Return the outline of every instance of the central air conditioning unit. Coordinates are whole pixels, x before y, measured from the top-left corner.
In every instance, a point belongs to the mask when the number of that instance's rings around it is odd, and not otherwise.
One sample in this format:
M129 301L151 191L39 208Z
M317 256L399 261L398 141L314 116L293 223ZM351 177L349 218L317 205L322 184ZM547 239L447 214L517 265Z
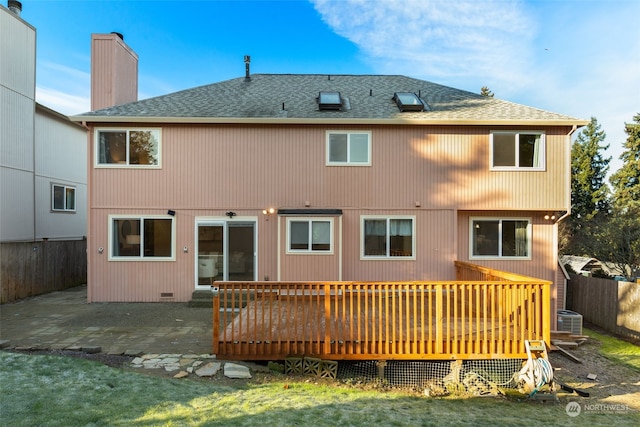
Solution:
M583 316L576 312L568 310L558 310L557 315L557 325L559 331L571 332L572 335L582 335Z

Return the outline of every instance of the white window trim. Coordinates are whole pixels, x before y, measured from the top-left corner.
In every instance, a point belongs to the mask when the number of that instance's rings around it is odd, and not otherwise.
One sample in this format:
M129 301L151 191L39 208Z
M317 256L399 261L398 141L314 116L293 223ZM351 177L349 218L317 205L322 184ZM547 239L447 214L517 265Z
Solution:
M329 217L317 217L300 216L296 217L287 217L286 222L286 254L305 255L333 255L334 251L334 219ZM329 222L330 226L330 250L326 251L320 250L313 250L310 246L307 250L301 249L291 249L290 243L291 231L291 222L306 222L310 223L319 221L324 222ZM309 231L311 234L312 227L310 227Z
M364 215L360 217L360 260L382 260L397 261L416 260L416 215ZM389 256L391 255L379 256L365 255L365 244L364 240L365 232L365 220L371 220L369 219L378 220L383 219L387 220L398 219L412 219L412 255L407 257L401 256Z
M501 130L499 131L491 131L489 141L489 162L491 171L546 171L546 132L537 130L511 131L505 131ZM515 144L514 149L516 157L516 164L518 163L519 157L519 153L517 146L520 134L531 134L540 135L539 160L539 166L530 167L512 166L494 166L493 162L494 156L494 147L493 138L494 134L503 134L516 135L514 143Z
M356 166L371 166L372 162L372 131L360 131L338 130L326 130L325 144L326 148L325 149L326 166L347 166L351 167ZM348 146L350 143L350 135L355 134L366 134L368 137L368 143L367 162L352 162L348 161L344 162L330 162L330 134L346 134L348 139ZM349 145L347 148L347 155L349 155Z
M77 189L75 186L65 185L66 184L51 183L51 212L62 213L76 213L77 200L76 198L77 194ZM64 194L64 206L66 206L66 193L67 189L72 189L74 193L74 209L66 209L66 207L62 209L56 209L54 203L55 205L55 187L62 187Z
M115 168L138 169L161 169L162 165L162 128L138 128L133 127L129 128L96 128L94 134L94 168ZM127 145L129 140L129 133L132 131L157 131L158 135L158 143L157 152L158 160L156 165L128 164L130 163L100 163L99 159L100 155L99 142L99 136L100 132L127 132ZM128 157L128 148L126 151Z
M499 260L503 261L508 260L516 260L514 261L528 260L532 259L532 217L480 217L476 216L469 218L469 260ZM527 221L527 256L516 256L490 255L486 256L476 255L473 254L474 238L474 229L473 225L474 221L500 221L499 228L498 244L499 252L501 252L502 242L502 221Z
M114 214L108 216L108 261L137 262L176 261L176 224L175 217L170 215L132 215L128 214L120 215ZM116 242L113 241L113 226L114 220L127 220L130 219L136 220L159 219L171 219L171 256L167 257L155 257L133 256L113 256L113 246ZM141 241L141 246L144 244Z

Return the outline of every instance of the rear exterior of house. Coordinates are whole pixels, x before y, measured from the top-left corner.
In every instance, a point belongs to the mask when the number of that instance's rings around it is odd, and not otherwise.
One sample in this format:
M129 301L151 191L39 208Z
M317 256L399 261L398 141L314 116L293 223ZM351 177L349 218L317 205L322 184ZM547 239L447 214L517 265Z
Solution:
M403 76L304 75L250 75L248 62L246 76L155 98L102 109L72 118L88 126L89 216L88 257L88 301L188 301L196 289L208 290L213 281L397 281L456 280L455 259L550 281L557 281L557 222L570 209L570 136L584 121L466 92ZM93 58L108 57L102 49L128 49L118 35L94 35ZM551 313L555 313L556 288L552 292ZM98 81L92 84L94 91L107 87Z

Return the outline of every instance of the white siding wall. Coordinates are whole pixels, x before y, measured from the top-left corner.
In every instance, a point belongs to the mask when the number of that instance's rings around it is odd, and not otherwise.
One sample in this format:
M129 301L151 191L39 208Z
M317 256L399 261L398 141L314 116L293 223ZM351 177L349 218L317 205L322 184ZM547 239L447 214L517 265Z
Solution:
M87 206L87 177L86 164L87 148L86 132L83 128L49 113L39 107L36 115L35 140L35 182L36 238L63 239L77 239L87 235L87 218L86 214ZM76 213L70 213L52 212L51 187L53 183L62 185L73 186L76 190Z
M35 65L35 29L4 8L0 8L0 241L29 240L34 238L34 148Z
M35 88L36 29L4 8L0 6L0 241L29 241L42 238L57 239L79 239L86 235L87 178L86 165L86 131L63 116L42 107L36 107ZM76 214L51 212L51 183L68 185L76 187Z
M36 33L35 29L9 11L5 8L0 8L0 59L0 84L26 97L33 99L35 95L35 53Z

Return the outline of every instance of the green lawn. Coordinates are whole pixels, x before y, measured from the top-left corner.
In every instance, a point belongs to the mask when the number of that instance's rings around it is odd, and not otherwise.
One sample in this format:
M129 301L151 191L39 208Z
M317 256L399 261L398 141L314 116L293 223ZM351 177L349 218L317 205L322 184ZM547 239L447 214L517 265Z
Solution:
M283 376L281 381L248 385L222 386L211 380L173 379L147 375L123 369L110 368L96 362L60 356L29 355L0 351L0 425L12 426L266 426L402 426L507 425L511 426L554 425L562 426L606 424L620 426L638 426L640 421L639 413L630 411L620 414L584 414L571 419L565 412L566 403L544 404L519 398L451 398L437 399L396 392L374 390L366 391L340 384L314 384L313 379L301 377L293 383Z
M584 328L583 333L593 339L597 340L600 344L599 353L609 359L623 364L639 371L640 371L640 346L635 345L623 340L617 339L610 336L601 334L589 329Z

